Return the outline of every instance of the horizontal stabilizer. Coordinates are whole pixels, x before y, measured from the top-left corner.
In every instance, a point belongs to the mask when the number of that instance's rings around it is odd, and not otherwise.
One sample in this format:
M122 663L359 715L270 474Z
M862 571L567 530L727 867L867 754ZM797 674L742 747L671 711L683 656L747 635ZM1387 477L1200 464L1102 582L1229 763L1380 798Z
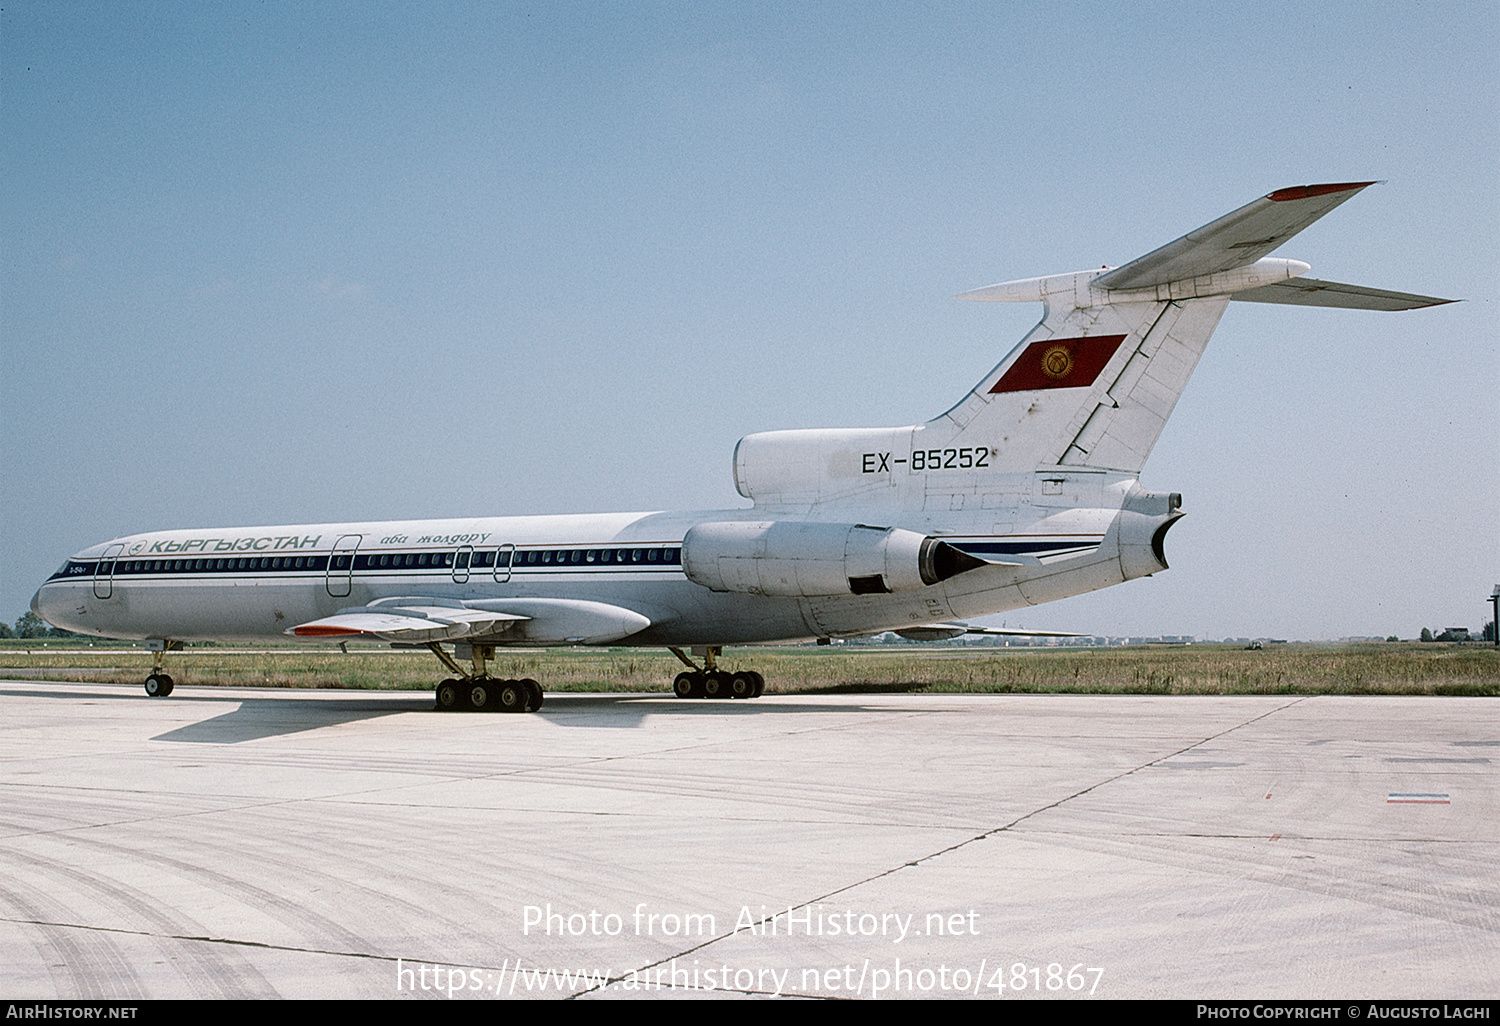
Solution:
M1306 278L1302 277L1234 293L1232 300L1241 301L1384 311L1400 311L1457 302L1451 300Z
M1143 288L1231 270L1257 261L1373 182L1303 186L1282 189L1256 200L1160 248L1095 278L1093 286L1110 290Z

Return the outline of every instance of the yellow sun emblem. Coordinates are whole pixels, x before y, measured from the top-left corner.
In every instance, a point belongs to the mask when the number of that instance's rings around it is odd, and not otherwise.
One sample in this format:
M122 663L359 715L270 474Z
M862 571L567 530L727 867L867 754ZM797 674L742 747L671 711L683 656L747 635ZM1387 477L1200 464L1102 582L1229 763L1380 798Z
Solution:
M1062 379L1069 374L1074 364L1073 358L1068 348L1061 345L1056 345L1046 350L1041 357L1041 369L1046 376L1054 380Z

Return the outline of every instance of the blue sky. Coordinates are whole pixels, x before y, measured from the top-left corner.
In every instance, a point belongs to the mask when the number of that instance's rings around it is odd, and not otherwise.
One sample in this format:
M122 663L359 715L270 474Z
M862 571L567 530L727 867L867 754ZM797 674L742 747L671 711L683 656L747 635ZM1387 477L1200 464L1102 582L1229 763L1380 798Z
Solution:
M1458 305L1399 315L1232 304L1142 477L1149 489L1182 491L1189 514L1169 537L1170 573L1003 618L1008 624L1122 634L1328 638L1481 623L1500 570L1500 360L1495 299L1500 250L1500 9L1493 4L429 4L21 4L0 9L0 334L4 344L0 618L14 620L39 582L72 551L116 535L161 528L366 519L738 506L729 460L740 435L780 427L905 425L941 413L1002 357L1041 314L1038 307L953 302L953 293L1001 280L1124 262L1277 187L1314 182L1383 179L1282 249L1324 278L1465 299Z

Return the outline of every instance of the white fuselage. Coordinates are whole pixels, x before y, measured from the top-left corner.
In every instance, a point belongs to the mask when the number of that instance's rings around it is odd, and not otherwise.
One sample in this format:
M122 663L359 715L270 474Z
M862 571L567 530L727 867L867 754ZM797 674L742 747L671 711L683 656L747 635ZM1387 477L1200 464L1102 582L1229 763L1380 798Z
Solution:
M1054 474L987 492L979 474L965 472L973 510L914 511L893 524L889 508L861 520L933 535L981 558L1009 552L1031 560L1027 565L988 565L917 590L883 594L781 595L717 592L687 579L682 566L682 538L696 524L775 519L778 514L759 509L349 523L147 533L117 539L77 552L37 593L33 606L48 623L102 637L245 640L279 638L293 626L392 599L416 597L473 605L499 599L508 611L527 600L562 603L551 617L526 610L529 619L497 640L502 644L720 645L851 635L1001 611L1108 586L1159 566L1122 564L1118 536L1122 501L1134 479L1094 473ZM636 613L648 623L603 615L579 623L579 603ZM1035 485L1026 502L1000 507L994 498ZM820 519L832 522L860 519L837 507ZM1082 488L1096 501L1086 508L1076 505Z

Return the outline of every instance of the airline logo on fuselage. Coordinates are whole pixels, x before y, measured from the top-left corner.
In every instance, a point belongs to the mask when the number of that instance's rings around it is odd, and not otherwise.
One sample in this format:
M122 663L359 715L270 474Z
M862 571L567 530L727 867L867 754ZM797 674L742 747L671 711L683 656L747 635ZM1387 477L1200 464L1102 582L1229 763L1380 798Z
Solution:
M1115 335L1046 340L1032 343L989 391L993 394L1043 389L1084 387L1092 385L1127 336Z
M186 553L272 551L291 549L316 548L321 536L272 536L237 538L199 538L180 540L136 541L124 555Z

